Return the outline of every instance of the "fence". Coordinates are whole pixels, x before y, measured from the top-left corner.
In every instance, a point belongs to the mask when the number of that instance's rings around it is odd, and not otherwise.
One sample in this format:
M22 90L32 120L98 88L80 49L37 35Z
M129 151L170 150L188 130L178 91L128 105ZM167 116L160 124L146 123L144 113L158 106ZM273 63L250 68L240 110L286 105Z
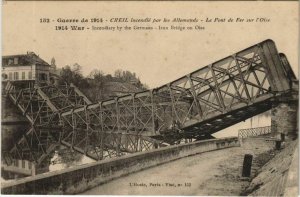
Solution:
M266 126L264 127L260 127L244 129L240 129L238 132L238 137L239 139L244 138L255 136L258 136L267 134L271 133L271 126Z

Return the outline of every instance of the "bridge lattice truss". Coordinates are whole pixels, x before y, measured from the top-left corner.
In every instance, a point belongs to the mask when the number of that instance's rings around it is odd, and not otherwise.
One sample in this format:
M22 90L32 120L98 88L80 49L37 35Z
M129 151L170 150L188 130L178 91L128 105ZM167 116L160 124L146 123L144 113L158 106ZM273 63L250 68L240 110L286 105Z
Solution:
M94 159L99 160L109 157L113 157L135 152L144 151L167 145L179 143L182 139L186 141L199 140L227 127L270 109L272 104L271 100L275 95L287 93L291 87L290 80L296 78L287 60L283 54L278 54L275 45L272 41L267 40L195 71L174 81L155 89L127 95L96 103L92 103L73 85L56 86L52 85L25 88L20 84L11 82L7 84L6 91L8 96L29 120L32 126L23 136L9 153L12 158L18 158L40 162L54 149L57 144L62 144L71 148Z

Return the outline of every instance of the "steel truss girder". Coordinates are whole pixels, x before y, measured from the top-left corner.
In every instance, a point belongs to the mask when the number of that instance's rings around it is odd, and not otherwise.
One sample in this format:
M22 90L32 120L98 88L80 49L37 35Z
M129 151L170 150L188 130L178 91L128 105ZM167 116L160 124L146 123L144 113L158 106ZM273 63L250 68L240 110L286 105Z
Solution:
M8 82L7 86L9 86L8 91L7 89L7 94L14 104L18 106L18 107L27 118L29 122L33 125L39 125L39 126L52 124L54 120L58 121L59 120L58 115L59 117L58 111L55 106L53 106L50 100L37 88L27 88L19 89L17 84L11 83L13 82Z
M193 138L200 139L204 132L208 135L256 114L269 109L270 105L267 104L275 94L290 91L289 77L293 73L284 57L280 57L272 40L267 40L195 71L170 83L154 89L124 96L92 104L88 100L76 87L67 86L60 89L53 87L44 87L44 91L54 105L61 100L64 106L69 106L60 111L60 122L62 126L62 130L59 141L72 148L95 159L102 159L106 157L122 155L126 152L144 151L143 147L149 147L142 143L148 142L150 147L157 147L159 143L148 136L173 143L181 138ZM14 95L14 102L19 104L21 93ZM246 110L249 115L235 115ZM161 138L156 136L166 136Z
M59 132L52 129L43 129L32 127L24 134L22 138L18 140L18 141L13 148L9 152L11 156L15 159L20 159L24 160L33 161L37 163L41 163L44 159L48 157L51 152L58 146L58 134Z
M6 93L9 97L18 107L32 124L32 128L24 134L22 138L18 140L14 147L10 152L10 153L14 158L30 160L39 163L43 161L54 149L58 144L61 131L59 114L64 110L71 109L64 106L69 105L71 108L85 105L91 103L85 96L83 97L81 92L74 86L65 85L64 87L60 87L52 85L40 86L34 86L30 84L29 88L23 83L8 82L6 86ZM53 130L50 133L49 129Z
M62 113L63 119L68 119L73 113L77 114L84 113L91 111L92 113L80 115L83 121L86 117L91 121L90 125L100 125L101 131L107 131L116 132L125 131L129 133L148 135L155 135L162 134L173 128L174 124L178 124L181 129L205 120L213 114L217 116L229 112L241 104L249 105L256 102L259 97L263 98L264 95L272 95L276 92L290 89L286 84L287 78L281 71L283 67L273 42L269 40L263 42L195 71L168 84L155 89L134 94L124 96L83 107L77 109ZM279 78L284 81L279 83L272 79ZM276 73L273 69L277 69Z

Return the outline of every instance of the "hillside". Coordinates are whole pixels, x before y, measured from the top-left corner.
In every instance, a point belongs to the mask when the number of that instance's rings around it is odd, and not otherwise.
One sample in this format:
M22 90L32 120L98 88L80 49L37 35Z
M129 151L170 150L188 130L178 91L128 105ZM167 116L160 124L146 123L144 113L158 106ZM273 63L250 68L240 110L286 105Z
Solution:
M143 84L133 71L131 72L126 70L124 71L119 69L114 72L114 77L110 74L106 74L98 69L93 70L87 77L83 76L81 70L81 66L75 63L72 67L66 66L53 72L54 73L59 76L58 84L62 84L66 83L72 83L78 87L92 102L95 102L110 99L115 97L137 92L147 89L147 85Z
M109 81L102 84L99 86L96 85L87 87L86 88L78 86L81 91L93 102L101 101L110 99L116 97L125 95L142 91L144 89L128 82Z

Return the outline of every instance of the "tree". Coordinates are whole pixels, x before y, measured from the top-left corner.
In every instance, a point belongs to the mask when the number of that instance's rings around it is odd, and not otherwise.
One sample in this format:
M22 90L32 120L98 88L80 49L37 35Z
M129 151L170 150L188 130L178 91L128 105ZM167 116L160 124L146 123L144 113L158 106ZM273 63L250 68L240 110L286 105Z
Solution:
M93 100L99 100L104 99L104 95L105 89L106 78L104 72L98 69L93 69L88 76L90 78L94 80L92 81L90 81L91 87L92 85L93 93Z
M113 78L111 74L107 74L105 77L107 81L113 81Z
M92 70L88 76L88 77L97 80L95 81L100 81L104 80L105 77L104 74L105 76L104 72L98 69L93 69L95 70Z
M68 83L72 83L73 81L73 73L69 65L66 65L66 66L62 68L61 73L60 71L61 78L60 82L62 83L66 82Z
M118 68L114 73L114 78L109 74L105 75L103 71L99 69L95 69L91 71L87 77L84 77L81 72L82 68L77 62L71 66L67 65L62 68L60 75L61 75L60 84L66 83L72 83L76 86L93 102L101 100L105 100L110 98L116 95L115 90L113 90L113 86L119 84L107 84L110 82L114 82L129 83L134 86L141 90L146 90L147 86L141 83L141 82L135 73L127 70L124 71ZM133 88L135 90L128 90L134 92L137 90Z
M80 75L81 73L82 67L77 63L75 63L72 67L72 71L75 73Z
M54 57L52 57L51 62L51 68L54 72L56 69L56 61Z
M61 75L61 79L60 82L61 84L65 82L70 83L72 83L80 88L85 88L89 87L89 85L86 78L85 79L81 73L81 67L79 64L75 63L72 67L72 70L71 67L68 65L66 65L66 66L62 68L60 75Z
M117 69L114 73L114 77L119 78L123 77L122 76L122 72L124 72L120 69Z

